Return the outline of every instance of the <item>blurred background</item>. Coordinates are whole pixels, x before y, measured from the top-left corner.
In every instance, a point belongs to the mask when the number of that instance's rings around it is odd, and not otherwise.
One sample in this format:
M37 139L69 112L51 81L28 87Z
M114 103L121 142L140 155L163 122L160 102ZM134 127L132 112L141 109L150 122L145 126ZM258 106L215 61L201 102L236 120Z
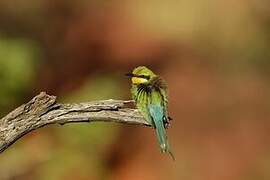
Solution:
M0 117L4 116L16 107L29 100L41 91L58 96L58 101L63 103L87 101L112 98L119 99L130 99L130 81L122 75L139 65L146 65L168 81L170 98L169 107L170 114L174 119L168 134L176 159L175 163L167 156L160 153L153 130L145 127L104 123L57 125L48 126L25 136L0 155L0 180L122 180L133 180L137 179L158 180L168 179L173 180L263 180L270 179L270 53L270 2L266 0L169 0L165 1L157 0L142 1L120 0L77 0L0 0Z

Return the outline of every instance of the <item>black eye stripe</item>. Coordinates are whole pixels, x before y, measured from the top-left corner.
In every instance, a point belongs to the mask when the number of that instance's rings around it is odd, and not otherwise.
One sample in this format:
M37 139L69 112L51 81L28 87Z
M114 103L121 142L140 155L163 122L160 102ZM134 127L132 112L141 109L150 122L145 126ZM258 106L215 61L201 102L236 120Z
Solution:
M150 76L142 75L138 75L140 76L136 76L142 78L149 80L150 78Z
M132 73L128 73L124 75L127 75L125 76L134 77L143 78L149 80L150 78L150 76L146 75L137 75Z

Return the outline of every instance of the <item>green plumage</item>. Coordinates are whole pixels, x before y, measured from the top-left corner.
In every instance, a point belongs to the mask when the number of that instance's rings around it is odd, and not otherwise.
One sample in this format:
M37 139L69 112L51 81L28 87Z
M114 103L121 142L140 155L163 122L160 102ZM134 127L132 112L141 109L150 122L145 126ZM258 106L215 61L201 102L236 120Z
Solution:
M132 73L128 75L132 77L132 86L131 90L132 96L135 101L137 107L144 117L155 129L161 152L165 153L169 153L174 160L174 157L170 150L165 128L168 124L169 119L168 114L168 103L167 86L165 82L162 78L155 74L149 69L144 66L141 66L134 69Z

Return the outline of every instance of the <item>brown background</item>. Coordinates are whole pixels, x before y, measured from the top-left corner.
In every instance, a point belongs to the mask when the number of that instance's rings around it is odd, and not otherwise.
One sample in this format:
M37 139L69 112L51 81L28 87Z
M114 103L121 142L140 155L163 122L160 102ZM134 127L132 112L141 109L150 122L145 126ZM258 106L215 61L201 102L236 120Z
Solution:
M167 156L160 153L152 129L125 125L97 123L47 127L27 135L0 156L0 180L49 180L74 179L81 180L92 179L129 180L145 179L154 180L161 179L180 180L245 180L270 179L270 147L269 143L270 113L270 88L269 84L270 66L270 3L265 0L231 0L167 1L155 0L144 1L114 0L109 2L101 0L90 1L48 0L0 0L0 111L1 117L41 91L58 96L60 102L78 102L112 98L121 99L130 99L130 81L122 75L139 65L146 65L159 74L168 82L170 95L169 112L174 119L168 134L176 159L175 163Z

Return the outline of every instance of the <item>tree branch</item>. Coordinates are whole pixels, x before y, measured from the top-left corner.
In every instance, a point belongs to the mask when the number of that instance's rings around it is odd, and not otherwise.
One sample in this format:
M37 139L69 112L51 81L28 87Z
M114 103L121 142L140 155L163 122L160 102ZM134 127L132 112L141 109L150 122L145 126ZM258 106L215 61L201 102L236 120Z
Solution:
M132 109L124 107L126 103L129 103L133 101L111 100L106 100L75 104L60 104L56 102L56 97L48 95L44 92L42 92L27 103L22 105L4 117L0 121L0 153L4 151L21 137L26 134L32 131L47 125L52 124L60 124L62 125L68 123L101 121L106 122L116 122L130 124L134 124L150 126L150 124L145 121L137 109Z

